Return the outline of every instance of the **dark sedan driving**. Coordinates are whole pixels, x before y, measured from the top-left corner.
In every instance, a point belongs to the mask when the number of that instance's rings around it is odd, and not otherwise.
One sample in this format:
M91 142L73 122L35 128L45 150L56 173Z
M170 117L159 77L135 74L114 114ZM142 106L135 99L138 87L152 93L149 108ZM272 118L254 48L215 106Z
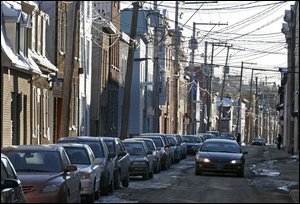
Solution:
M237 142L232 140L222 139L212 139L204 141L199 150L195 157L195 174L200 175L204 172L212 172L231 173L236 174L240 177L244 177L244 169L245 161L244 154L247 154L247 152L242 152L241 148Z

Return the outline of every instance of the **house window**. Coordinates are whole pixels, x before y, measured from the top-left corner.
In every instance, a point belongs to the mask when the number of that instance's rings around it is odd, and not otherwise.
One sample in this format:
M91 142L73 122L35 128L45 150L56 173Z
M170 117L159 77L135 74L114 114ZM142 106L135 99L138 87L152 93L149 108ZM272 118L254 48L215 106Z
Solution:
M36 43L35 45L36 41L36 15L35 12L32 16L32 18L31 25L32 23L31 30L31 48L34 52L36 49Z
M41 52L42 56L45 56L46 40L46 20L44 17L42 24L42 31L41 35L42 39L42 48Z
M37 91L36 87L33 87L33 92L31 93L33 93L32 97L33 105L32 110L33 108L32 121L32 126L33 124L32 131L33 129L32 136L33 138L37 138L38 134L38 127L37 118L38 114L37 107Z
M21 33L20 28L20 23L17 23L16 26L16 51L15 49L16 54L19 54L20 50L20 31Z
M29 36L28 38L29 33L29 29L25 27L24 32L25 30L24 35L24 56L27 57L28 57L29 42Z
M66 43L66 12L65 12L61 10L59 12L59 27L60 25L59 29L60 31L59 40L59 48L61 53L65 53Z
M44 89L43 92L43 134L44 132L43 136L44 138L48 138L48 140L50 140L49 129L49 103L48 90Z
M37 53L41 54L41 50L42 38L42 19L41 15L38 15L37 17L38 21L36 22L38 22L37 29Z

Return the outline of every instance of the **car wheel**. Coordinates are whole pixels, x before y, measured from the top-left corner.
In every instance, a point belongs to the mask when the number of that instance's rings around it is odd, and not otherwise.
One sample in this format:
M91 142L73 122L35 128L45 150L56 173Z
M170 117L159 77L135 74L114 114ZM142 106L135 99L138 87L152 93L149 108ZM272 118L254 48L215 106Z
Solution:
M109 186L109 193L113 193L114 189L114 178L112 178L112 179Z
M121 176L119 171L117 171L117 172L114 179L114 189L119 189L120 187Z
M153 178L154 174L154 169L152 168L151 172L149 174L149 178Z
M144 181L145 180L148 180L149 178L149 167L147 167L146 172L143 176Z
M127 179L122 180L122 186L124 187L128 187L129 185L129 175L125 178Z
M240 177L244 177L244 169L242 170L237 174L239 178Z
M201 175L202 174L200 170L196 167L195 168L195 175Z
M96 191L95 186L92 193L92 194L87 196L86 199L88 204L89 203L93 203L95 200L95 189Z

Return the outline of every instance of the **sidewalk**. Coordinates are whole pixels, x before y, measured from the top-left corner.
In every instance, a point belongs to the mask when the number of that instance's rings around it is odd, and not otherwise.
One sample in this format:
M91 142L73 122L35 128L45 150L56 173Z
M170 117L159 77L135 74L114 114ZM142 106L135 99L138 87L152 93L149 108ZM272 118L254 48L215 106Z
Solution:
M294 203L299 203L299 156L298 154L294 155L288 154L286 150L283 149L279 150L274 145L273 147L272 145L268 147L268 151L269 155L272 160L276 160L276 166L279 171L280 171L280 175L279 177L284 180L297 182L297 185L291 186L289 191L292 199Z

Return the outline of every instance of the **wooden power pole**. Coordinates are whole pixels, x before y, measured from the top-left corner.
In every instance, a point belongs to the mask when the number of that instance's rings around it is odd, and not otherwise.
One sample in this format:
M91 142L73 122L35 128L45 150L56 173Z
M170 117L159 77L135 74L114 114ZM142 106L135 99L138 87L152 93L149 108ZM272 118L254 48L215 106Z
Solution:
M125 85L123 103L122 111L121 132L120 139L124 139L128 138L128 129L130 105L130 97L132 78L133 67L134 57L135 43L136 33L137 27L139 6L139 2L133 2L133 8L131 25L130 38L130 42L128 51L128 55L127 68L125 79Z

